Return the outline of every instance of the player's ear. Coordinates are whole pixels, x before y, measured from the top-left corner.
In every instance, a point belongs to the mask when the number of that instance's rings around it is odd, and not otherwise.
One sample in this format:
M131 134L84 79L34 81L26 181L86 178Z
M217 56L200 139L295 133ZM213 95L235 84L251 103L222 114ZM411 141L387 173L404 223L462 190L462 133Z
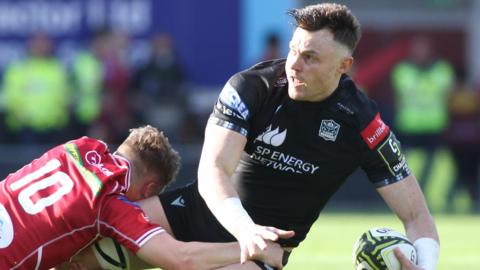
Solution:
M347 73L350 68L352 67L353 63L353 57L351 56L346 56L344 57L343 57L340 63L339 69L339 73L344 74L342 73Z
M161 188L157 181L153 180L147 180L143 186L142 189L142 197L145 198L158 194L161 190Z

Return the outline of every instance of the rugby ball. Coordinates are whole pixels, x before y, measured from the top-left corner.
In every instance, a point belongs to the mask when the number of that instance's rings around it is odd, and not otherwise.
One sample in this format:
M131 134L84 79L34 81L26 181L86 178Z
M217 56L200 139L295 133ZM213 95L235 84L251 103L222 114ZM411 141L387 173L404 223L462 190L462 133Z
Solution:
M356 270L401 270L401 266L394 253L394 249L398 247L401 251L409 260L415 264L417 263L417 256L415 248L405 235L404 235L392 229L379 227L370 229L361 235L354 245L352 256L354 265Z

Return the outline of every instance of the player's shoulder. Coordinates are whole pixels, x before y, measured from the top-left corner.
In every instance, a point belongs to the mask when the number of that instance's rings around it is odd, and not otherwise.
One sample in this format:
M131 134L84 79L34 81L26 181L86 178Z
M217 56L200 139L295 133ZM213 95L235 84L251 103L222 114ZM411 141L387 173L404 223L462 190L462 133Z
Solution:
M89 155L93 155L97 156L110 154L109 149L107 144L101 140L90 137L84 136L77 139L71 140L64 144L64 146L68 152L73 153L78 152L78 154L86 156Z
M285 65L286 59L276 59L273 60L261 62L249 68L239 72L235 74L230 78L229 83L234 89L240 90L243 88L250 88L254 87L256 89L269 89L273 87L278 85L283 78L284 84L286 84L285 69Z
M337 101L336 105L338 111L340 111L344 114L348 115L353 124L365 143L371 149L375 148L390 132L390 128L384 123L382 119L376 103L371 99L362 91L358 89L352 79L347 76L343 76L340 85L341 96Z
M93 147L97 147L108 148L108 145L103 141L102 140L86 136L82 136L82 137L72 140L71 140L66 143L76 144L74 145L80 146Z
M345 75L340 79L339 89L340 93L336 103L334 104L335 110L342 114L346 115L361 129L365 128L379 113L377 104L370 98L361 90L357 87L353 80L349 76Z

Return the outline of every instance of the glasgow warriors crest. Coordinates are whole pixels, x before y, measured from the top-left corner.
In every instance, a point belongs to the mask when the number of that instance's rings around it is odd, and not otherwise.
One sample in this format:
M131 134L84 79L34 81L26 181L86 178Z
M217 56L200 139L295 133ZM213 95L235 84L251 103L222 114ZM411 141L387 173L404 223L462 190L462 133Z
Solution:
M322 120L319 131L319 136L328 141L335 141L338 134L339 133L340 125L333 120Z

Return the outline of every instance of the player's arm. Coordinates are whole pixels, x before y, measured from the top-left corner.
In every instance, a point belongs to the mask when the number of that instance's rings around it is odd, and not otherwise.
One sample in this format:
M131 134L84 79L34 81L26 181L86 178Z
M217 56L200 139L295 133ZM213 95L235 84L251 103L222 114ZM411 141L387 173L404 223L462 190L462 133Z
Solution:
M439 246L439 239L436 227L433 219L426 205L424 197L415 177L410 175L403 180L377 189L380 194L385 201L401 220L404 225L407 236L413 241L417 251L418 261L418 265L421 269L430 270L435 269L438 260ZM408 269L419 269L412 265Z
M145 265L144 261L151 265L149 268L156 266L165 269L211 269L226 265L233 264L239 261L239 248L238 243L213 243L185 242L177 241L167 233L157 233L142 245L136 254L143 261L141 261L130 256L125 248L117 249L100 244L99 246L102 250L103 255L97 258L93 247L84 250L79 254L69 263L63 264L61 269L70 269L73 267L78 267L72 269L101 269L101 265L97 259L103 260L104 256L115 258L119 257L117 253L120 252L125 256L129 256L129 269L145 269L139 265ZM166 228L170 228L160 203L157 197L151 197L139 202L139 204L146 215L150 217L150 221L160 224ZM258 260L281 269L283 250L278 244L272 242L268 242L268 247L264 250L255 250L256 256L251 258ZM109 213L117 213L113 216L119 216L118 209L128 209L129 204L110 203ZM109 239L104 239L100 243L113 242ZM137 219L131 219L127 226L132 226L132 222ZM122 216L117 220L125 220L128 216Z
M214 243L184 242L178 241L166 233L156 235L142 246L137 253L137 256L150 264L158 266L165 270L173 269L192 270L212 269L236 263L239 259L239 248L238 243ZM282 260L283 250L277 243L269 243L268 247L264 250L257 250L255 255L252 259L260 260L279 269L282 269Z
M255 224L243 207L233 186L230 179L238 164L247 140L243 135L225 128L209 123L206 128L204 142L198 172L198 183L199 191L209 208L222 225L239 241L241 252L241 263L255 255L257 248L264 249L266 246L265 240L275 241L280 237L289 237L293 236L293 231L285 231L270 227L259 226Z

